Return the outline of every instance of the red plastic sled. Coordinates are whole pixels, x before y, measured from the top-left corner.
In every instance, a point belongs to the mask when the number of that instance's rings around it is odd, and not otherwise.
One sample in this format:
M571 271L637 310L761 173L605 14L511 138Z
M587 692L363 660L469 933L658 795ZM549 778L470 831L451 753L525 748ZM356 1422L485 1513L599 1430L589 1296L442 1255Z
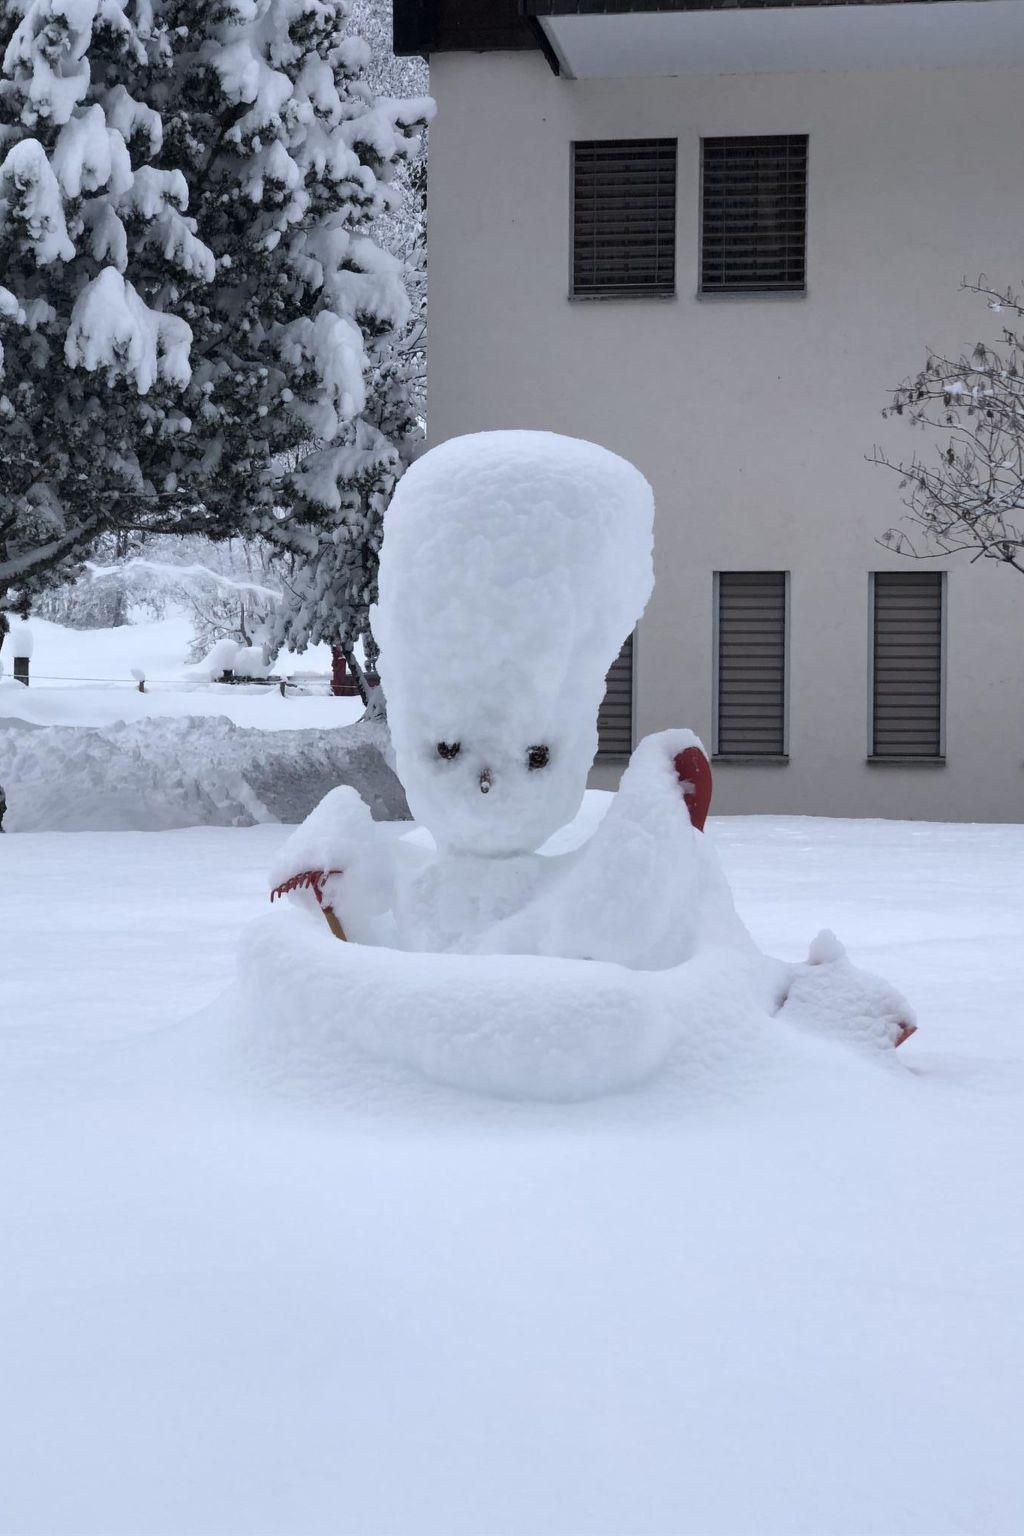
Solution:
M700 831L704 829L712 797L713 784L710 763L698 747L690 746L675 756L674 765L677 777L683 789L683 795L693 826Z

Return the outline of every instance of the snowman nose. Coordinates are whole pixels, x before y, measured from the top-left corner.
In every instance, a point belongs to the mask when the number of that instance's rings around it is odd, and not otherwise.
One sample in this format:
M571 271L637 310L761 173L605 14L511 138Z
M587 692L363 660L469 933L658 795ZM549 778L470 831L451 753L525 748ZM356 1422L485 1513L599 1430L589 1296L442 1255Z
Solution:
M481 793L485 794L489 793L492 781L491 771L487 768L481 771L479 778L479 785Z

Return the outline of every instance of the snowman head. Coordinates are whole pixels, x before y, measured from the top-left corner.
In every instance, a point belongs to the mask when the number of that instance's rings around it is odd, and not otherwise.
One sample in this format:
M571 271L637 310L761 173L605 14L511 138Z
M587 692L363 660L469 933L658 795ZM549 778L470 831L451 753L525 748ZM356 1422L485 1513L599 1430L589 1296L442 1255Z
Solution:
M629 462L591 443L547 433L508 430L453 439L424 455L401 479L385 518L377 604L372 616L398 769L413 813L446 851L495 857L530 852L576 814L597 747L596 716L604 694L606 673L644 608L652 586L653 495L644 477Z

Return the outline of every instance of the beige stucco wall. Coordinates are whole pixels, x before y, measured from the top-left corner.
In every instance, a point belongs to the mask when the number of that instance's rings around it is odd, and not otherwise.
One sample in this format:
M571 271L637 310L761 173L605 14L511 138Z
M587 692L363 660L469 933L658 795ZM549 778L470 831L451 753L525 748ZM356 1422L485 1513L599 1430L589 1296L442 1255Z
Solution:
M934 567L948 570L946 767L867 765L868 572L902 565L874 542L900 515L896 481L863 461L875 441L908 454L926 440L879 418L888 387L917 368L926 343L956 349L996 326L981 300L959 293L960 278L985 272L999 284L1024 281L1024 69L1005 68L569 81L554 77L539 54L435 56L430 77L439 110L430 145L429 431L432 442L466 431L512 426L546 428L595 439L638 463L657 497L656 592L639 629L637 652L636 734L688 724L710 744L712 731L712 574L715 569L783 569L791 571L789 765L718 766L715 810L1017 821L1024 813L1024 579L1011 571L947 560ZM804 298L697 298L699 142L702 135L809 133L808 291ZM677 299L666 301L570 302L568 292L571 140L672 135L679 140Z

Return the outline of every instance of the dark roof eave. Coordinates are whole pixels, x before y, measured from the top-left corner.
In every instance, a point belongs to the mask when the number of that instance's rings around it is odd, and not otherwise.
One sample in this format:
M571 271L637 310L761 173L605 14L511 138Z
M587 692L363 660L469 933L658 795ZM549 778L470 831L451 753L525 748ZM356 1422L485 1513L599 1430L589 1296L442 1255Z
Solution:
M543 17L697 12L922 3L922 0L393 0L394 51L398 56L419 55L426 57L436 51L542 50L555 70L558 64L541 21ZM953 3L953 0L924 0L924 3Z
M953 3L953 0L521 0L523 14L530 17L581 15L614 15L651 12L688 12L820 7L829 6L882 5L921 3Z
M427 57L434 51L546 50L548 45L540 23L527 14L522 0L392 0L393 46L397 56L419 55Z

